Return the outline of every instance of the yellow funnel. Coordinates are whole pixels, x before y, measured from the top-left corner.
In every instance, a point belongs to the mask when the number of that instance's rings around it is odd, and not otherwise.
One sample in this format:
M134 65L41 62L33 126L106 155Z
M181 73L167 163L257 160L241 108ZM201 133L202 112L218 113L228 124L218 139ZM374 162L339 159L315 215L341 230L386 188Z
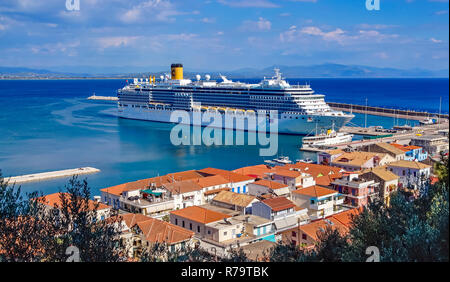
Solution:
M183 65L181 64L172 64L171 67L171 76L172 80L182 80L183 78Z

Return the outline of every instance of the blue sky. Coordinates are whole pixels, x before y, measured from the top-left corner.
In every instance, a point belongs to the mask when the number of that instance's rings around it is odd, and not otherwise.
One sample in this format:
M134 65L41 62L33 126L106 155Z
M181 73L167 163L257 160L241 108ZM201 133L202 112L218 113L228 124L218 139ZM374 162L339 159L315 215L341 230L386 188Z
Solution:
M166 66L173 62L182 62L187 69L230 70L248 67L261 68L274 65L307 65L327 63L352 64L400 68L448 69L449 43L449 0L380 0L380 11L366 10L366 0L154 0L80 0L80 11L70 11L66 9L66 0L1 0L0 5L0 66L15 66L39 68L86 66L108 67L117 66L137 67Z

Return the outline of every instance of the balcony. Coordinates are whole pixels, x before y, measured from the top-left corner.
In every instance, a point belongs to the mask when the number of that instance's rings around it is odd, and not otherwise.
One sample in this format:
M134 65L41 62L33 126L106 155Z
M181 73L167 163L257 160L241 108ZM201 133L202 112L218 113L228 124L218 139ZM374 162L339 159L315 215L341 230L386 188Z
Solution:
M120 197L119 200L122 205L120 205L123 210L135 213L149 214L162 212L163 211L170 210L174 208L174 201L173 197L161 198L152 199L154 198L147 199L141 198L135 198L131 197L131 198Z

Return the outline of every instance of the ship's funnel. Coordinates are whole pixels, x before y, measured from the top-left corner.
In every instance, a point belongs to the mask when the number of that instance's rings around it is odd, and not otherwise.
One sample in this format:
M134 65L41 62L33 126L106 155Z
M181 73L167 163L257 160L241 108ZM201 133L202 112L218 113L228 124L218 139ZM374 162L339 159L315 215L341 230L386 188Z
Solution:
M182 80L183 78L183 65L181 64L172 64L171 67L171 76L172 80Z

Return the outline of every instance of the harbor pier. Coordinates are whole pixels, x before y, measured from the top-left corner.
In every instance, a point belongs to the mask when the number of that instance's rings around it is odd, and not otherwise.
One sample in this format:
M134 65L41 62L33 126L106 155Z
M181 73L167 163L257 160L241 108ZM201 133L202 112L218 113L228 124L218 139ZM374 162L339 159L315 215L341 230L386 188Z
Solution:
M113 101L118 101L118 97L108 96L98 96L94 94L94 95L91 96L86 99L91 100L96 100Z
M389 117L416 120L421 120L430 117L434 117L442 119L449 119L449 114L444 114L415 111L411 110L407 110L388 108L369 106L362 105L341 103L331 102L326 102L330 107L335 110L339 110L349 112L361 113L365 114L366 113L370 115L385 116Z
M42 181L57 178L69 177L75 175L90 174L100 172L100 170L96 168L90 167L84 167L80 168L71 169L56 171L40 173L24 175L20 176L11 177L6 180L10 183L14 183L19 184L29 182Z

